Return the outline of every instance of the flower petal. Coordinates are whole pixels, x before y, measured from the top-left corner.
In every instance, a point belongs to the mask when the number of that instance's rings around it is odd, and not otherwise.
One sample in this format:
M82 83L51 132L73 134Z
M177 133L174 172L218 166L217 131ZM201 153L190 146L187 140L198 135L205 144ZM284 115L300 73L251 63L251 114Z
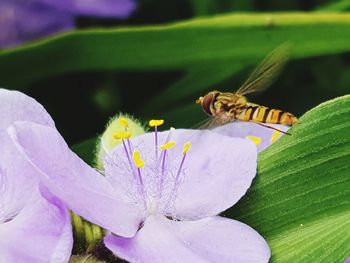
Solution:
M137 5L135 0L73 0L63 0L59 1L55 0L42 0L40 1L52 7L65 13L70 13L73 15L91 16L102 17L107 17L114 18L112 17L121 18L126 18L131 15L134 10L136 9Z
M220 262L261 263L268 262L270 255L270 251L268 246L264 239L253 229L246 225L237 221L219 217L208 218L196 221L173 221L163 218L149 217L143 226L134 238L124 238L111 235L107 236L104 241L107 247L118 256L131 262L151 262L155 263L168 262Z
M235 204L246 192L250 186L252 181L256 174L257 162L257 153L256 148L252 142L246 139L232 138L207 131L197 131L191 140L192 146L188 154L185 165L186 166L185 177L178 189L174 205L174 212L177 217L186 219L201 218L215 215L225 210ZM186 133L182 134L173 135L175 141L181 141L182 138L186 137Z
M20 92L16 91L12 91L0 88L0 130L4 130L14 122L17 121L29 121L49 126L54 127L54 122L50 116L46 111L43 106L39 104L36 100Z
M166 168L164 192L163 196L169 200L165 214L182 219L196 219L216 215L235 204L245 193L250 186L256 173L257 159L256 147L250 140L225 136L210 131L184 130L179 129L172 132L171 140L175 141L176 145L168 151ZM126 193L132 183L127 183L129 177L132 181L132 173L122 146L117 146L111 155L112 161L106 158L105 166L107 178L114 178L113 186L120 192ZM145 166L142 170L148 193L154 188L155 182L154 178L155 170L154 132L133 138L131 142L134 149L138 149L141 154L141 158L145 160ZM178 191L173 191L175 178L181 162L183 147L186 141L191 141L192 146L187 154L184 166L185 173L180 174L180 183L176 185ZM169 132L159 132L159 139L160 144L164 143ZM173 196L175 200L170 200Z
M18 148L26 157L38 171L40 179L54 195L61 199L67 206L77 214L83 216L88 220L105 228L119 235L129 237L134 235L138 228L143 218L137 207L132 203L128 203L123 195L116 192L114 190L104 177L85 163L69 149L64 140L56 129L28 122L17 122L14 126L10 127L8 131Z
M248 136L251 138L257 138L258 142L256 143L258 148L258 152L262 151L269 146L279 138L282 134L282 133L262 126L256 123L248 122L231 122L231 123L221 126L212 130L220 134L225 135L232 137L245 138ZM273 124L267 124L270 126L278 129L284 132L290 128L289 126Z
M96 16L113 17L125 18L129 17L136 8L136 0L88 0L90 1L82 0L73 0L74 8L75 12L80 15L92 16Z
M7 221L13 218L21 211L33 194L33 192L37 186L38 181L37 177L37 173L28 162L27 160L20 155L8 134L0 130L0 197L0 223Z
M0 28L2 29L0 33L0 47L12 47L26 41L33 40L54 33L66 31L74 27L74 17L70 14L61 12L60 10L56 10L51 7L43 5L42 3L35 3L35 1L30 1L0 1L0 17L2 18L0 21Z
M0 262L67 262L70 256L73 242L70 215L61 202L55 198L47 194L48 200L41 196L37 187L35 193L21 212L12 220L6 223L0 224Z

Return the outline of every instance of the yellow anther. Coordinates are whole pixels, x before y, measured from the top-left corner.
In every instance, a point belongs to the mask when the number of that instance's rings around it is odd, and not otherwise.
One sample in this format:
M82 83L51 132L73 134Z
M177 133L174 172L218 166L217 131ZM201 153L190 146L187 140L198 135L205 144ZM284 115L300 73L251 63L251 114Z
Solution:
M133 160L135 164L138 168L142 168L143 167L145 163L144 164L144 160L141 159L140 152L137 150L136 149L133 153Z
M162 125L163 123L164 125L164 120L155 120L153 119L149 121L149 126L153 127L157 127Z
M186 154L189 150L191 146L191 143L190 142L186 142L183 147L183 154Z
M129 139L131 137L131 133L127 131L119 131L121 132L117 132L113 134L113 137L116 139Z
M250 140L257 145L257 146L261 144L261 138L260 137L252 136L245 136L247 137L245 138Z
M119 120L120 125L124 127L124 128L128 128L129 127L128 120L126 118L122 117L120 117Z
M160 146L161 149L163 150L167 150L171 148L176 145L175 141L169 141L169 142L165 144Z
M271 137L271 143L274 143L279 137L281 133L280 131L275 130Z

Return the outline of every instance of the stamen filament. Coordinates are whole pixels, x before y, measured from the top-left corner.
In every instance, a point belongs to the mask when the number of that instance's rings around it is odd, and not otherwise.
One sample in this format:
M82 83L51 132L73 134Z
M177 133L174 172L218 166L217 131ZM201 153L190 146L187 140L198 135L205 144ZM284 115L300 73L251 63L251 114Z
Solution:
M127 157L129 164L130 168L135 179L136 179L136 178L133 165L132 164L131 158L124 139L122 139L122 141L123 147ZM128 139L127 141L129 141Z
M133 165L132 166L131 156L132 150L131 152L131 147L129 138L131 137L131 133L130 132L126 130L126 131L117 132L112 136L117 140L121 140L123 145L124 150L127 157L130 168L133 175L136 180L136 177ZM126 139L129 147L129 150L127 147L125 143L125 139Z
M154 119L149 121L149 126L154 127L155 131L155 159L157 162L158 158L158 129L157 127L162 125L163 123L164 125L164 120L154 120Z
M184 164L185 159L187 154L185 153L184 153L180 164L179 168L177 172L177 174L175 178L175 185L177 185L177 183L178 183L182 168Z
M166 169L165 165L166 163L167 151L176 145L175 141L169 141L169 142L165 144L160 146L160 147L163 151L163 155L161 167L161 175L159 185L158 184L157 198L160 199L162 195L166 173Z
M143 201L144 209L147 210L146 194L145 193L144 184L141 172L141 169L139 167L137 168L138 174L137 172L140 185L140 190L139 190L141 193Z
M158 136L157 132L158 134L157 126L155 126L155 160L158 160Z
M176 192L179 185L180 177L187 154L191 146L191 144L190 142L186 142L184 145L183 150L183 156L175 178L174 185L174 186L169 196L171 196L170 197L166 205L167 207L170 202L172 198Z
M157 197L159 199L161 198L163 189L164 181L166 175L165 175L166 173L165 166L167 151L166 149L163 154L162 162L161 167L161 174L160 181L158 186Z
M173 130L174 132L175 128L171 127L169 132L168 133L166 138L164 144L165 145L169 143L171 138L173 134ZM155 169L156 175L158 175L158 171L159 165L161 161L161 160L163 157L162 153L160 157L158 158L160 159L156 159L156 165Z
M144 207L146 211L147 209L147 207L145 189L144 184L141 172L141 168L143 167L145 163L144 160L141 159L140 152L137 150L136 149L133 153L133 157L134 163L135 164L137 168L137 172L139 183L140 188L139 190L142 196Z

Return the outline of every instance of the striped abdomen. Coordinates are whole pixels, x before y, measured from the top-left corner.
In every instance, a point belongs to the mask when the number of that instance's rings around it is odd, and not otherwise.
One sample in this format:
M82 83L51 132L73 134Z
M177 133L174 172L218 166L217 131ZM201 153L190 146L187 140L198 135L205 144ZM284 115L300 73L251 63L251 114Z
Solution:
M268 107L256 105L247 105L247 106L236 112L235 118L242 121L248 121L264 123L276 124L291 125L295 124L298 120L293 114L281 110L268 108Z

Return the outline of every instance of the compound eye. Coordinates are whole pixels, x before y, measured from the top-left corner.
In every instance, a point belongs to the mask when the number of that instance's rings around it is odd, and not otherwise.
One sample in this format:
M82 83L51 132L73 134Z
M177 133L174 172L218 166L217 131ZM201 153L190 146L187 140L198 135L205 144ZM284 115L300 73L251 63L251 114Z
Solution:
M208 94L203 98L202 103L202 107L205 113L211 116L212 114L212 110L211 112L212 105L214 98L214 94L210 93L211 94Z

